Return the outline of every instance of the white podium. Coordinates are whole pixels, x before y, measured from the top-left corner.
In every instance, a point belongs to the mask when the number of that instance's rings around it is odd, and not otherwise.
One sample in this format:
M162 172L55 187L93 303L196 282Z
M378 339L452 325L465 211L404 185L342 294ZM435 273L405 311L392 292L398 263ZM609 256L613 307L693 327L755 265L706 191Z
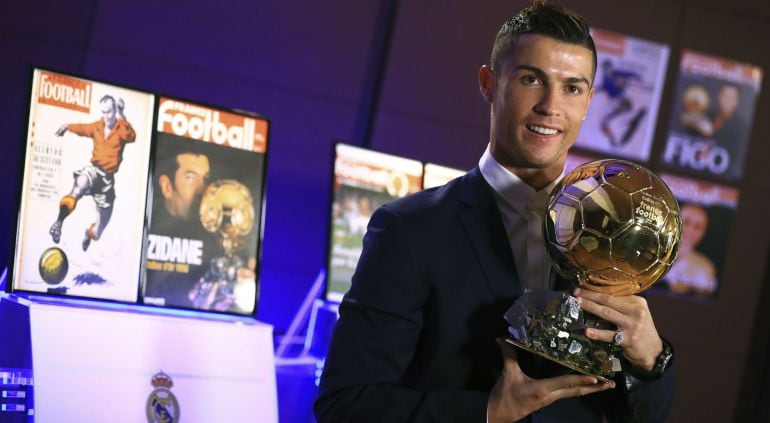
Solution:
M36 422L148 422L147 415L151 397L158 392L150 381L161 371L170 377L174 385L160 392L161 401L173 396L177 402L165 403L164 407L185 422L278 422L278 413L272 333L272 326L251 319L222 317L202 318L200 313L168 313L148 307L124 306L96 307L90 302L60 304L32 299L27 300L34 383L34 413Z

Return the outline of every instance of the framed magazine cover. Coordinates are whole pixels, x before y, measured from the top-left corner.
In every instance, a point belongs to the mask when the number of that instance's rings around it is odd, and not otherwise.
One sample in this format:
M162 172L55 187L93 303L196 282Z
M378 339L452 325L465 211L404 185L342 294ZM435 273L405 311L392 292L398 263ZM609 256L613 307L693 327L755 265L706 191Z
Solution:
M444 185L454 179L463 176L467 171L459 169L428 162L424 164L423 173L423 189L427 189Z
M712 300L718 297L720 286L723 281L722 272L740 195L737 188L700 179L679 176L663 172L660 177L668 184L679 203L682 222L682 237L677 258L672 266L660 282L655 285L653 291L684 298L700 300Z
M662 152L661 161L664 166L675 171L718 181L735 182L741 179L746 154L750 140L756 105L763 79L763 70L760 66L683 49L681 56L678 78L665 146Z
M576 147L592 151L603 156L610 155L643 162L648 161L653 141L670 49L667 45L592 27L591 33L596 44L597 54L597 66L594 85L596 90L575 144Z
M423 162L417 161L339 142L334 145L334 159L328 249L327 256L326 299L338 303L351 286L351 280L363 248L363 240L369 220L373 212L382 205L422 190Z
M15 242L8 287L14 291L131 302L137 301L142 252L144 214L152 129L154 94L40 68L32 68L27 135L25 141Z
M143 303L151 305L202 310L245 315L255 314L259 283L258 279L263 230L264 196L269 123L266 118L249 112L235 111L160 95L157 103L155 137L148 208L147 239L142 277Z

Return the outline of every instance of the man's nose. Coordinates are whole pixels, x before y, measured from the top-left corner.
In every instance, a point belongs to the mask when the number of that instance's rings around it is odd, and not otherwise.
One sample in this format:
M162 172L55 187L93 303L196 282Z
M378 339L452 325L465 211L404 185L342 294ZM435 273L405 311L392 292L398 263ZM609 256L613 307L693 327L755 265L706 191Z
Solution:
M534 108L537 113L548 116L560 115L562 108L562 99L557 90L551 88L547 88L542 91L542 95Z

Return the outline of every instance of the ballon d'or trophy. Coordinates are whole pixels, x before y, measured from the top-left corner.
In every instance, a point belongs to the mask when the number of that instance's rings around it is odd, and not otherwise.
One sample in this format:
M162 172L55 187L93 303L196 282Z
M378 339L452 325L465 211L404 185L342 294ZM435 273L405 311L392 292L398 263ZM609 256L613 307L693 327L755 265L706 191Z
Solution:
M560 275L583 289L619 296L635 294L648 288L656 282L669 270L677 255L682 229L678 205L667 185L653 173L637 164L622 160L608 159L583 164L567 174L552 191L543 222L545 244L553 265ZM566 292L542 291L526 291L504 315L509 326L509 343L602 381L609 381L621 367L621 338L612 343L590 340L584 334L586 328L617 330L613 324L583 311L578 300Z
M226 311L239 306L237 291L239 270L246 268L246 261L236 253L244 246L244 237L250 233L254 225L255 213L251 194L246 186L235 180L223 179L210 184L204 192L201 199L200 214L201 223L206 230L217 235L224 254L211 259L209 268L190 294L191 300L196 308ZM247 303L254 299L249 298Z

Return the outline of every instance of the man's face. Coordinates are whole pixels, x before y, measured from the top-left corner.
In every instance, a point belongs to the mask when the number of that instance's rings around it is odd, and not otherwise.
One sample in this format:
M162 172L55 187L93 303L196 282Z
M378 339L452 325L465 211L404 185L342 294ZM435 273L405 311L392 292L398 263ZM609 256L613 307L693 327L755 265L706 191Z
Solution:
M580 45L567 43L542 35L526 34L519 37L514 48L500 60L500 69L495 69L494 82L490 92L491 110L490 146L493 156L509 170L522 169L544 169L556 175L561 172L569 149L575 141L594 91L592 87L593 69L593 56L591 50Z
M727 116L732 116L735 112L740 102L740 93L737 87L730 85L725 85L720 90L718 97L718 101L720 112Z
M208 158L204 155L197 155L190 153L185 153L177 156L177 160L179 167L174 176L173 181L173 189L170 196L167 197L167 204L175 216L187 219L194 213L193 206L200 197L206 185L209 175L210 167Z
M680 213L682 220L683 227L682 231L681 248L682 252L688 252L696 247L702 239L706 232L708 224L708 216L705 210L698 206L690 204L691 205L685 205L681 208Z
M115 105L113 101L108 98L100 103L101 110L105 124L108 128L112 128L114 126L116 119L116 114Z

